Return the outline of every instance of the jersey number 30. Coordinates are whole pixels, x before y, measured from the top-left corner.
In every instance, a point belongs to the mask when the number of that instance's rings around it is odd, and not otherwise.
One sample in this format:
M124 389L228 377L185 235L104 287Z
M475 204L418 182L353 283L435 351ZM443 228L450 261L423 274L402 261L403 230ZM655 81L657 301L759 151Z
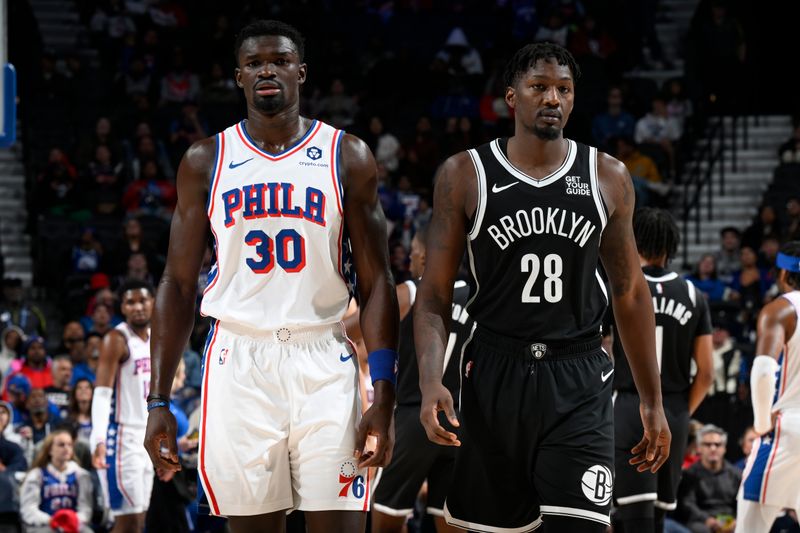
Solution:
M527 254L522 257L521 264L521 271L529 274L527 281L524 286L521 297L522 303L541 303L541 297L537 295L532 294L535 283L540 273L543 262L543 272L545 276L543 287L543 295L546 302L551 303L559 302L562 298L563 294L563 283L560 277L563 272L563 267L562 258L557 254L548 254L542 262L537 254Z
M264 232L260 230L251 230L245 237L245 243L255 248L257 258L247 258L246 262L253 272L260 274L268 274L274 267L276 262L287 273L298 272L304 268L306 263L304 238L295 229L283 229L276 236L274 240Z

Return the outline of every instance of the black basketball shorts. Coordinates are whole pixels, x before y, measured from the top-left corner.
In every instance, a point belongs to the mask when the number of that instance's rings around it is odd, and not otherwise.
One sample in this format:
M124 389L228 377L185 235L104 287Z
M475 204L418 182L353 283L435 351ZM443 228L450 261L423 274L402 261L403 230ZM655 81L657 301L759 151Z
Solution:
M442 517L445 498L451 482L456 450L454 447L442 446L433 443L428 439L420 420L420 405L398 405L395 411L395 430L396 436L391 463L378 474L372 507L376 511L393 516L407 516L413 512L418 493L424 481L428 482L426 509L428 514ZM444 424L450 432L458 430Z
M670 452L667 462L654 474L648 471L640 473L628 462L632 456L630 451L643 437L643 427L639 410L640 398L635 392L620 391L617 395L614 404L616 485L614 491L614 502L622 519L633 518L648 518L652 515L653 507L630 506L640 502L653 502L655 507L670 511L676 509L676 496L680 480L683 457L687 445L689 426L688 399L686 393L672 394L665 394L662 399L667 420L672 436Z
M445 506L445 517L448 523L465 529L496 532L509 531L521 532L534 530L551 516L564 516L609 524L613 482L612 360L600 347L600 337L591 341L550 346L539 343L523 343L493 334L479 327L465 347L461 363L461 446L457 451L453 480Z

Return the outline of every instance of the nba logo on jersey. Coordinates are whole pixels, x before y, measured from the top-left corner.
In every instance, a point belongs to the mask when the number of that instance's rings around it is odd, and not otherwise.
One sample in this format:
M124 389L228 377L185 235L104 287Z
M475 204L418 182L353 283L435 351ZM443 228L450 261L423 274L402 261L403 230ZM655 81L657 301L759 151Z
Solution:
M599 506L604 506L610 501L612 494L612 476L610 470L606 467L602 465L592 465L583 475L581 481L581 485L583 492L587 499Z
M223 348L220 350L219 361L219 365L223 365L226 361L229 353L229 349L227 348Z

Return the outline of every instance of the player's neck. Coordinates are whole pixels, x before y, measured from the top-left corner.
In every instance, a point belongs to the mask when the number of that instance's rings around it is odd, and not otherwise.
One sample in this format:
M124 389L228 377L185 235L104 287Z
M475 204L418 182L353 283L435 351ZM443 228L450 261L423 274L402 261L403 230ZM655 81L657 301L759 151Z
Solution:
M149 323L143 326L136 326L127 321L127 324L131 330L139 337L143 340L147 340L149 336L148 331L149 327Z
M541 138L534 133L517 129L514 136L509 138L507 149L509 159L516 164L530 167L559 166L563 163L569 147L562 135L553 140L546 140Z
M654 259L648 259L640 256L640 265L642 268L649 267L656 267L660 268L665 269L667 265L667 260L666 256L659 257Z
M299 115L298 109L290 108L274 115L266 115L259 111L249 109L247 121L244 126L251 139L261 148L271 153L276 153L282 151L305 134L308 128L310 120Z

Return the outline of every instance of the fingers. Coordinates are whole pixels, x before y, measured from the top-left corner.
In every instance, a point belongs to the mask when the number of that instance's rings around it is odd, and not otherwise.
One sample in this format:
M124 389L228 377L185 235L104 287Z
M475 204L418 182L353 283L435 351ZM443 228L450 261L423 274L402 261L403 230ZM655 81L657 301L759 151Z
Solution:
M443 398L441 408L445 413L449 423L455 427L459 427L459 422L457 418L452 397L449 393Z
M355 447L354 452L354 457L359 460L364 454L364 449L368 432L368 421L362 418L361 422L358 427L356 433Z
M428 410L423 412L421 416L421 421L425 430L429 440L437 444L448 446L460 446L461 444L456 434L448 431L439 423L437 415L438 410L436 406ZM448 419L451 417L448 414Z
M177 445L176 441L169 439L167 433L148 438L144 444L153 465L156 469L160 468L164 470L173 471L181 470L181 466L178 457L176 449Z
M390 442L389 435L377 433L377 445L375 450L373 451L362 454L358 463L358 468L373 467L387 466L391 458L391 451L393 447L393 442Z
M649 470L654 473L664 464L669 457L669 440L664 444L658 443L665 439L649 439L646 435L638 444L631 449L631 453L635 456L629 460L629 464L634 465L638 465L637 472L643 472ZM652 448L653 450L652 456L649 455Z

